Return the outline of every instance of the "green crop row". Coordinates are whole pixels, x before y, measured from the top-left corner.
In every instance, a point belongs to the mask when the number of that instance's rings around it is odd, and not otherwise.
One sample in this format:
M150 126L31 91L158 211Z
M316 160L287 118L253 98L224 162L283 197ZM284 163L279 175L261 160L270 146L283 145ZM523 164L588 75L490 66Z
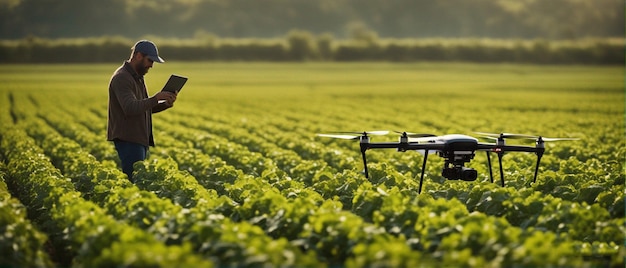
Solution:
M588 256L616 253L615 237L619 237L619 233L623 231L623 220L610 220L607 211L597 205L591 206L593 213L587 219L575 217L590 209L580 206L581 211L577 211L577 206L573 203L574 210L569 209L563 212L565 216L549 215L556 209L549 206L572 206L566 201L536 194L532 202L527 195L533 191L520 192L514 191L510 188L500 188L492 184L486 184L491 187L473 187L469 193L462 187L432 192L434 196L446 197L455 196L465 203L469 211L478 211L495 216L503 216L515 226L526 228L534 226L540 230L546 230L563 235L569 231L562 225L551 225L551 223L569 221L582 226L576 228L581 234L569 232L570 239L574 239L567 248L590 248ZM283 217L284 213L273 211L273 207L286 208L272 203L287 204L284 196L294 198L306 191L303 184L294 181L284 180L288 176L275 173L277 168L273 167L274 172L268 172L268 162L261 161L259 168L265 168L259 179L243 176L244 173L230 168L233 183L232 187L227 183L224 192L242 205L236 208L236 213L225 211L221 212L238 219L250 221L262 227L270 235L298 241L298 234L302 232L301 216L290 214L291 224L282 223L277 216ZM211 159L190 145L165 137L166 146L181 146L186 147L159 153L165 156L171 152L176 162L168 160L140 165L137 175L149 178L139 183L159 181L159 178L182 178L187 176L179 174L178 164L185 166L184 170L195 174L194 170L208 172L203 176L195 176L199 183L210 188L210 180L211 170L216 171L211 166L223 167L228 166L223 161L215 160L216 156L228 156L230 162L237 162L236 159L253 159L255 154L245 155L249 148L262 148L269 145L258 139L256 145L244 142L248 146L226 151L230 156L213 151ZM324 186L333 181L342 183L326 188L316 185L311 186L319 192L324 193L329 197L337 196L344 200L345 208L349 208L368 221L373 221L372 213L382 211L381 206L385 201L364 201L358 194L363 190L361 185L371 185L365 180L353 180L361 176L357 174L346 174L346 176L326 178ZM407 195L408 200L413 199L417 186L412 180L406 180L397 172L382 166L382 170L374 166L371 180L377 182L378 187L387 187L405 189L400 193L394 193L393 196ZM184 194L176 190L194 189L194 179L181 184L173 184L177 179L162 186L150 190L187 206L196 207L198 198L193 198L194 191ZM609 223L594 227L598 233L596 237L584 237L596 241L604 241L604 244L592 245L574 241L582 239L581 235L588 235L594 232L593 226L605 221ZM501 253L505 255L498 255L498 261L506 263L519 263L523 260ZM379 224L388 223L391 227L386 228L387 232L397 231L397 223L383 217ZM206 140L222 146L229 143L225 140L216 140L215 138ZM513 244L495 246L497 248L516 248ZM428 243L439 244L441 239L429 234L436 241ZM297 198L292 201L300 207L305 207ZM424 213L410 213L403 211L399 214L418 215ZM283 194L270 195L276 188ZM211 127L210 129L219 135L219 128ZM500 211L510 211L511 215L502 215ZM601 254L599 248L608 248L609 250ZM254 174L254 168L243 169ZM414 225L415 221L404 222L410 226ZM563 259L554 259L554 263L558 264ZM253 198L249 197L258 193L263 195ZM573 252L559 254L566 257ZM314 200L323 200L318 194ZM587 230L584 226L592 226L592 230ZM519 236L518 230L511 240ZM410 231L404 235L412 235L415 231ZM486 254L495 258L496 253ZM226 136L238 135L230 132ZM311 192L306 197L311 200ZM558 239L558 244L566 244ZM315 211L309 208L309 214ZM469 255L478 255L478 251ZM526 252L527 248L518 250ZM341 194L342 188L346 195ZM174 191L179 194L169 194ZM480 259L480 264L486 260ZM365 193L372 192L371 188ZM518 220L525 219L525 223ZM507 205L516 207L503 207ZM458 247L468 246L462 244ZM436 251L437 247L430 249ZM537 218L542 220L537 223Z
M175 65L151 70L151 78L178 68L194 77L172 110L154 115L154 128L157 146L150 149L150 158L135 165L136 184L130 183L119 169L115 149L106 139L106 87L91 85L107 77L90 74L89 66L17 66L4 76L10 90L0 89L0 119L5 127L0 133L0 152L8 196L25 206L27 214L7 213L12 221L29 221L42 236L25 244L35 252L45 253L55 265L99 264L94 252L105 252L102 259L124 248L113 241L94 246L75 237L58 235L62 225L82 235L88 228L78 229L68 219L97 221L79 212L89 211L106 224L112 220L122 227L104 227L103 236L124 229L158 246L140 247L146 255L172 248L171 262L153 260L158 265L186 265L174 257L191 256L190 260L221 266L474 266L624 266L624 221L625 179L622 160L626 152L621 127L623 93L610 68L446 65L289 65L203 64ZM405 130L440 134L498 130L582 138L578 141L547 143L537 182L533 183L535 155L507 153L502 162L506 186L500 187L498 173L491 183L484 152L467 164L481 174L475 182L445 180L441 175L442 159L429 156L422 193L418 194L422 155L415 152L400 153L393 150L367 150L369 178L365 178L358 142L315 137L315 133L342 130L369 130ZM32 187L40 187L47 197L28 198ZM395 141L397 136L372 137L376 141ZM21 74L32 67L40 76ZM69 256L63 264L58 261L61 252ZM25 80L48 81L30 84ZM68 69L73 74L60 77Z
M42 267L51 266L52 262L46 251L45 244L47 240L47 236L36 228L28 219L26 215L26 208L22 205L20 201L12 197L5 182L6 168L3 161L0 165L0 250L0 264L17 267Z
M203 261L191 253L189 247L166 246L138 228L118 223L98 206L82 198L80 192L75 191L69 179L64 176L55 168L44 154L24 132L16 128L2 129L0 142L4 159L12 168L7 172L12 190L28 209L29 217L45 232L49 235L53 251L51 259L61 265L97 266L126 265L190 266L194 265L211 266L211 263Z
M152 170L142 172L142 168L136 173L138 181L134 187L119 170L103 166L91 155L81 150L80 145L58 134L42 121L34 119L28 122L29 135L33 135L47 154L51 156L52 160L86 197L105 209L107 213L135 227L146 230L156 238L168 244L190 244L192 249L219 264L251 266L267 263L276 265L301 264L319 265L310 255L306 255L284 241L272 239L266 236L258 229L245 222L235 223L221 216L233 209L234 202L225 197L218 197L214 192L208 191L201 187L191 178L174 170L176 174L172 174L166 161L147 167ZM58 120L60 128L66 125L64 120ZM48 118L55 118L56 113L48 114ZM264 247L254 246L262 243ZM75 136L68 132L68 137Z

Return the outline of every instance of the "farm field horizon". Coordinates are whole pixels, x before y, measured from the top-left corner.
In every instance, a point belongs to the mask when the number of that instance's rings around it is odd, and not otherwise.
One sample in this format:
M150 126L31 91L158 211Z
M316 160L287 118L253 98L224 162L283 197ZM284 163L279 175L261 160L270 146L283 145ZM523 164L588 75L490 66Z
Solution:
M152 115L155 143L147 160L135 165L138 181L132 185L121 172L114 146L106 140L108 80L120 63L107 64L0 65L0 205L0 215L6 228L0 234L8 242L1 252L10 252L0 263L21 266L108 266L131 262L138 265L181 266L375 266L579 266L588 264L623 267L625 254L624 229L625 211L624 66L592 66L442 63L260 63L168 62L154 65L145 77L150 96L158 92L172 73L190 77L172 109ZM494 162L494 183L490 182L485 154L478 154L467 166L478 170L478 180L471 182L445 180L441 175L443 159L429 156L421 195L417 191L423 155L413 151L367 150L370 179L365 179L358 141L317 138L316 132L391 130L389 135L371 137L374 142L399 140L394 131L479 136L474 132L515 133L580 139L547 143L536 182L532 184L536 155L528 153L508 153L502 158L506 186L501 187ZM533 145L535 141L507 140L509 144Z

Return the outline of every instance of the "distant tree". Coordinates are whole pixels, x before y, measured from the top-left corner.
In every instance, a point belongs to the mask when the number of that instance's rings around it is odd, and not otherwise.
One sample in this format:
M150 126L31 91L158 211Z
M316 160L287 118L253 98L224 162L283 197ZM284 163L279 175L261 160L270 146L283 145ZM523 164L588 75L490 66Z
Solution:
M289 54L292 59L299 61L318 58L318 53L315 41L314 43L312 34L305 31L293 30L288 33L287 37L287 41L289 45Z
M351 40L362 44L367 46L372 45L376 43L378 39L378 33L368 28L364 23L360 22L353 22L347 26L349 34Z
M323 33L317 37L317 46L320 56L321 60L328 60L332 59L333 53L333 38L332 34L328 33Z

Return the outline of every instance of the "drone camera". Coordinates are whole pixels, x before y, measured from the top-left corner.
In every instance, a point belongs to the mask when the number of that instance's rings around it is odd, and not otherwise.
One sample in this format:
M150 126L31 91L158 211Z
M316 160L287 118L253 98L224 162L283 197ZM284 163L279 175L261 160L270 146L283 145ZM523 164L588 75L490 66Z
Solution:
M457 166L455 167L448 167L444 168L442 172L442 176L448 179L453 180L473 181L476 180L478 175L476 170L474 169L461 166Z

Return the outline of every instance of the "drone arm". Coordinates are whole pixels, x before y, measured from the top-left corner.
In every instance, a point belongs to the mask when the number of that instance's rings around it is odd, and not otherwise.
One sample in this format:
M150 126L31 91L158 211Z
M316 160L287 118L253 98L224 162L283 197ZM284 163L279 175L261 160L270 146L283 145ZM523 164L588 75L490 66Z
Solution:
M390 142L384 142L380 143L368 143L367 145L367 149L383 149L402 148L407 147L408 144L406 143Z
M428 150L437 151L441 151L445 149L445 145L440 143L425 143L421 144L415 143L409 143L405 146L407 150L421 150L430 151Z
M476 149L476 150L483 151L487 151L496 152L500 151L505 152L536 152L542 149L537 147L532 146L514 145L500 145L494 144L478 143Z
M438 143L409 143L387 142L383 142L379 143L369 143L361 144L361 149L389 149L398 148L406 150L430 150L439 151L445 149L445 145Z

